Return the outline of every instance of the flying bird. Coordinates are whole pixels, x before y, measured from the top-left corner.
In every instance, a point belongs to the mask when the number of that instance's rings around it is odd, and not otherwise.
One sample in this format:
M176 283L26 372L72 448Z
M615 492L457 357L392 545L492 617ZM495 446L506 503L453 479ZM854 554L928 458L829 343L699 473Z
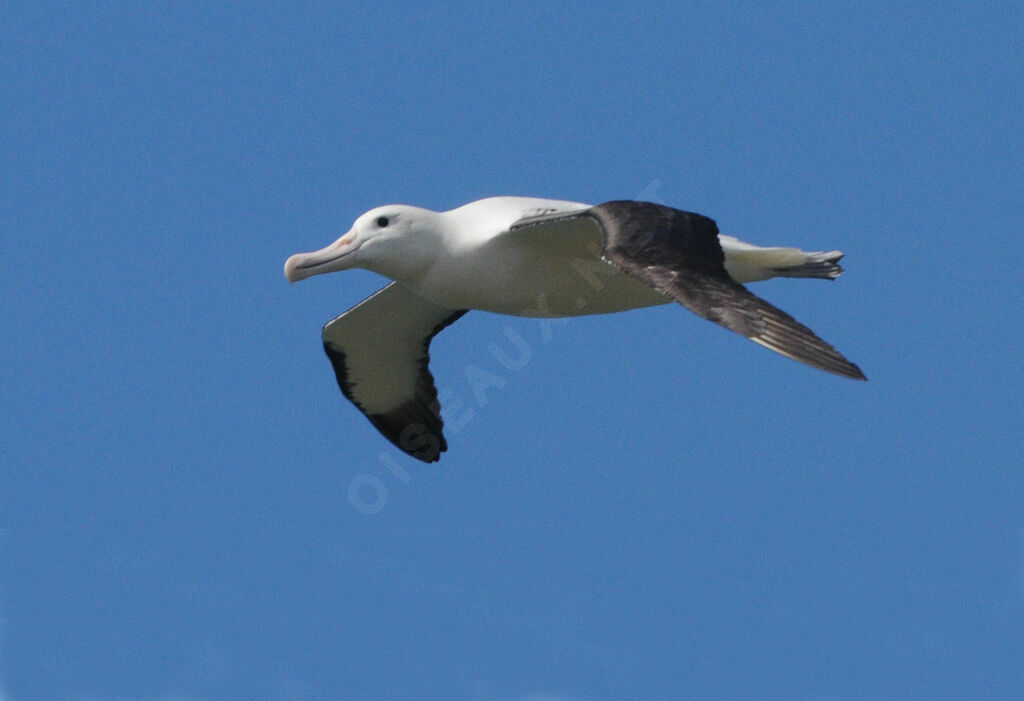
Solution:
M853 379L866 379L858 367L793 317L747 290L742 284L777 277L833 279L841 275L841 251L809 252L787 247L758 247L719 233L716 223L708 217L649 202L612 201L594 206L575 202L523 197L490 197L442 213L404 204L376 207L357 218L349 231L324 249L290 256L283 267L290 283L323 273L364 267L394 281L323 326L322 342L341 390L388 440L409 455L425 462L436 462L447 448L436 388L428 365L432 337L472 309L526 317L562 317L616 312L674 302L777 353L822 370Z

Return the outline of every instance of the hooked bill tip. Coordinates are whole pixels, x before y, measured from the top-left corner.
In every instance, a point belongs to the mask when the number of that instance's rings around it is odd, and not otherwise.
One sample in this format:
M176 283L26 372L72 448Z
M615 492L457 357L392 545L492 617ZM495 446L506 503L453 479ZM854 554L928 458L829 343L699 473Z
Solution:
M284 274L286 278L291 284L303 278L298 273L298 266L302 256L301 254L296 254L289 257L285 263L284 268Z

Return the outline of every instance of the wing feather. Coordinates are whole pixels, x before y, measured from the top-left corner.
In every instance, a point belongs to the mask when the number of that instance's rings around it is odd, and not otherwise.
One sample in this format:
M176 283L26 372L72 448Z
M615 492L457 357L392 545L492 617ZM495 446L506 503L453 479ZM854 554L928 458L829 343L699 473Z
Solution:
M435 462L447 448L434 379L429 370L429 344L435 335L467 312L437 305L421 297L402 285L393 282L359 304L327 323L323 329L324 349L332 364L340 390L390 442L411 456L425 462Z
M808 328L783 311L752 293L729 276L724 267L724 254L718 239L718 228L714 221L704 216L646 202L614 201L598 205L583 212L597 221L604 233L603 257L625 272L646 282L700 316L723 326L783 355L816 368L854 379L866 379L860 369Z

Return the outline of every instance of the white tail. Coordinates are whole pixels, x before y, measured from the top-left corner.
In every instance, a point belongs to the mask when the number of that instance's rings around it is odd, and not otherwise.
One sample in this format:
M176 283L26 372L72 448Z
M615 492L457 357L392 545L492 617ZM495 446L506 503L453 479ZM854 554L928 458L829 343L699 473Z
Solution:
M775 277L790 277L828 279L836 279L844 270L837 262L845 255L840 251L836 250L825 252L807 252L796 248L782 247L760 247L740 241L731 236L719 235L719 240L725 255L725 267L730 276L737 282L744 283L769 279Z

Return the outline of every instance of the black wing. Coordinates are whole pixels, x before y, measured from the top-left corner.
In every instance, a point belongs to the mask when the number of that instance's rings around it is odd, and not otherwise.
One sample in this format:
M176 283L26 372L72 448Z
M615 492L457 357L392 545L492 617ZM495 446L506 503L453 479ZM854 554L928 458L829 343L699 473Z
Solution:
M464 314L467 310L453 310L429 302L398 283L392 283L326 324L323 329L324 349L332 364L342 393L359 408L380 432L397 447L413 457L426 462L435 462L447 448L436 388L428 367L430 342L435 335Z
M854 379L866 379L860 369L808 328L783 311L752 293L729 276L724 267L724 254L718 239L718 228L713 220L701 215L651 203L628 201L611 201L576 214L590 217L599 224L604 234L603 257L625 272L638 278L671 297L698 315L719 324L785 356L823 370Z

